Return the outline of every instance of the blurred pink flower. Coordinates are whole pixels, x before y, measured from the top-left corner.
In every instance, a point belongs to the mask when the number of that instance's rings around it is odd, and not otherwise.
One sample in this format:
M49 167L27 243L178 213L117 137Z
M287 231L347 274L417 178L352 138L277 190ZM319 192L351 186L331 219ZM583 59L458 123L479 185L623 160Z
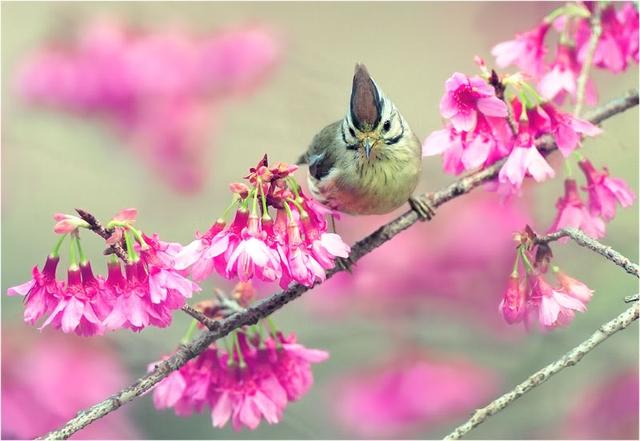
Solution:
M78 114L98 117L112 124L149 165L179 191L194 191L200 189L207 172L206 146L216 116L211 112L219 107L219 102L229 97L246 95L260 84L280 58L280 46L271 30L257 27L245 27L223 30L211 36L195 36L176 30L152 32L131 29L114 21L91 22L81 30L73 42L51 44L32 53L24 61L17 78L18 92L28 102Z
M539 25L530 31L517 34L514 40L506 41L498 44L492 48L491 53L496 59L497 66L501 68L514 64L524 72L536 78L540 76L544 71L544 57L547 51L544 42L546 34L550 27L550 24L545 22Z
M507 287L503 295L503 297L499 305L499 309L502 313L503 317L508 324L513 324L523 320L526 312L526 297L520 278L517 274L512 274L509 279Z
M590 236L596 238L604 237L606 226L603 220L599 217L591 214L587 209L579 194L575 180L571 179L565 179L565 195L556 201L557 212L556 216L549 231L553 232L566 227L571 227L580 229Z
M513 264L513 233L532 221L522 201L502 205L497 195L490 193L469 194L465 204L440 207L441 212L430 223L429 228L412 227L356 263L351 274L339 273L316 288L319 293L305 300L317 313L328 313L329 317L338 318L355 306L370 312L378 311L386 315L411 311L428 301L429 308L440 307L452 314L462 315L485 326L502 326L496 316L496 288L504 285L504 269ZM386 218L374 217L370 219L346 217L338 226L341 235L356 238L368 229L373 232Z
M102 340L89 340L67 335L45 332L41 334L23 327L19 328L3 328L2 356L2 439L32 439L58 427L71 418L79 411L103 399L132 381L113 350ZM136 439L141 437L128 417L128 409L123 409L99 420L76 433L71 439ZM17 340L14 335L21 335Z
M575 48L560 44L557 46L556 59L550 66L550 70L542 76L538 84L538 88L542 97L546 100L553 100L558 104L562 104L567 95L575 99L577 87L577 80L581 72L582 66L576 59ZM586 84L585 91L585 103L589 105L595 105L597 102L597 94L593 82L589 79Z
M601 11L601 21L602 31L593 58L593 64L600 68L606 69L614 73L619 73L626 70L630 61L638 62L638 27L639 15L635 5L631 2L624 2L622 8L616 9L616 3L611 3ZM576 33L576 44L578 48L578 60L583 63L587 55L591 32L588 19L584 19L579 22Z
M625 371L617 371L594 384L590 382L587 390L576 393L573 406L566 421L562 436L568 439L624 439L637 440L639 435L639 402L638 398L639 382L638 370L637 366ZM603 378L598 375L593 378Z
M334 410L336 417L349 432L364 438L382 438L409 437L417 430L427 425L440 423L450 418L468 414L494 393L496 386L496 378L491 372L466 360L445 358L422 354L418 351L412 350L397 354L377 366L356 372L340 380L335 386L335 405Z
M606 221L610 221L615 217L616 211L616 207L618 203L623 207L628 207L632 205L635 195L630 186L624 180L617 178L609 177L609 172L606 167L601 171L596 170L590 161L585 159L579 162L579 166L583 171L587 179L588 203L589 211L592 216L600 216Z
M505 103L495 96L495 89L481 78L477 76L469 78L464 74L456 72L445 82L445 93L440 100L440 112L443 117L449 119L456 130L469 132L475 128L479 112L485 116L507 117L507 108Z

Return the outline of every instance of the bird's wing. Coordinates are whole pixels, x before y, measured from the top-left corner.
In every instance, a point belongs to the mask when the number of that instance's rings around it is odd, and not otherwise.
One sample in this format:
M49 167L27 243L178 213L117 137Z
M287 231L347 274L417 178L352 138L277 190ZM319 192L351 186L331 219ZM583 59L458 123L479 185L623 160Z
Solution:
M299 160L298 164L308 163L310 175L315 179L320 180L327 175L334 166L336 162L336 156L341 146L335 144L341 140L339 133L341 121L337 121L321 130L313 139L307 151Z

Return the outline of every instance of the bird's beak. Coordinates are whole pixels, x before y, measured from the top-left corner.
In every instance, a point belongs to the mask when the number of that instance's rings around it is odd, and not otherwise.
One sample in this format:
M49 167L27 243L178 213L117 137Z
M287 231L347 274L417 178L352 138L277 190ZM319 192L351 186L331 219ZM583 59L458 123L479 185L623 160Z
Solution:
M365 155L367 159L368 160L372 159L371 158L372 151L376 141L371 138L367 137L363 139L363 144Z

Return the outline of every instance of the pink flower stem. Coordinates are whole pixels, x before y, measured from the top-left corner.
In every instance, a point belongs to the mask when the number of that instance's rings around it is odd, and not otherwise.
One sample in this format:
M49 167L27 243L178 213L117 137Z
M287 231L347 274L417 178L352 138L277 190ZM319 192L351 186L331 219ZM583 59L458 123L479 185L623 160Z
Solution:
M263 219L266 215L268 218L268 210L266 200L266 196L265 196L261 178L258 178L258 186L259 186L262 205L262 209Z
M85 265L88 261L88 260L81 245L81 241L79 236L76 231L76 234L71 233L75 240L75 242L77 249L80 262L81 265Z
M235 350L238 356L239 364L240 368L245 368L246 364L239 340L238 333L236 330L233 335L233 339Z
M77 247L76 244L77 240L76 236L72 234L70 239L69 250L69 268L72 269L77 269L78 265L78 263L76 251Z
M54 246L50 254L50 257L53 258L58 257L60 248L65 239L68 233L64 233L66 234L61 235Z
M574 116L579 116L582 110L587 82L595 51L602 32L601 17L601 11L598 2L593 2L593 10L590 22L591 32L587 54L577 81L576 104L574 111Z
M519 260L521 252L519 250L516 254L516 255L512 272L511 276L515 278L517 278L519 274L518 269Z
M124 235L126 244L128 260L130 262L135 262L139 260L139 258L134 248L134 244L131 235L132 234L129 230L125 230Z

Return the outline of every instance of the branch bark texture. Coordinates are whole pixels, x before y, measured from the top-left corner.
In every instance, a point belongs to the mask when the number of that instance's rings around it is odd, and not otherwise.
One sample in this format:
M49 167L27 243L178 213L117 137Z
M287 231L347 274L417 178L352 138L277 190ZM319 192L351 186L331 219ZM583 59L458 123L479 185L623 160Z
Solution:
M561 359L549 364L532 375L509 392L503 395L486 406L477 410L470 419L445 437L444 440L454 440L459 439L491 416L497 413L530 390L545 382L554 375L566 368L575 365L588 353L601 343L619 331L625 328L639 318L640 304L635 304L624 312L598 328L589 338L568 352Z
M224 319L212 323L208 331L201 333L192 343L180 346L171 357L157 365L153 371L111 397L79 413L61 427L44 436L43 439L65 439L94 421L112 412L128 402L142 395L163 379L205 350L212 342L224 337L242 326L256 324L259 320L268 316L311 289L294 283L290 288L272 295L255 303L251 306ZM420 196L434 208L470 192L477 187L497 177L498 173L504 162L504 159L483 170L471 174L458 180L438 191ZM411 210L382 226L370 235L359 241L352 248L350 259L355 262L422 219L416 211ZM615 99L592 113L590 121L597 124L612 116L638 105L638 90L633 90L622 97ZM544 137L536 145L546 156L558 148L550 137ZM342 270L336 268L327 273L327 279Z

